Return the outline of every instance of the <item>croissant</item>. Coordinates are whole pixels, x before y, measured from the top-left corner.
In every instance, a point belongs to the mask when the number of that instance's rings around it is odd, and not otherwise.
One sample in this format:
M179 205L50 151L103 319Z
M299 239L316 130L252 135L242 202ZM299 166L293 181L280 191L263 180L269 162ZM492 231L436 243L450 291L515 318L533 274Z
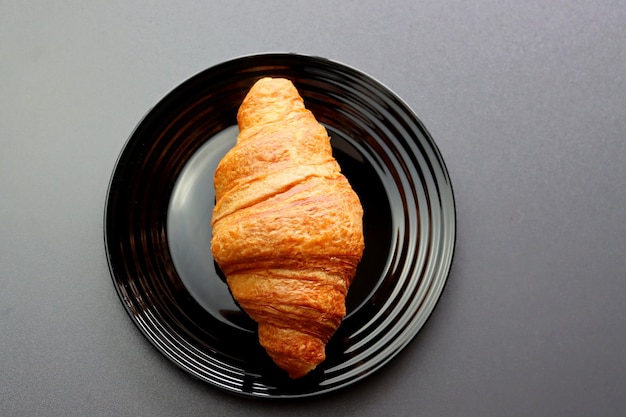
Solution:
M307 374L325 359L325 346L346 315L345 298L364 249L361 203L333 156L329 137L326 130L305 107L302 99L292 82L282 78L263 78L254 84L240 106L237 116L239 131L236 144L219 163L214 176L216 203L212 217L212 254L224 274L231 293L239 305L258 325L258 340L274 362L294 379Z

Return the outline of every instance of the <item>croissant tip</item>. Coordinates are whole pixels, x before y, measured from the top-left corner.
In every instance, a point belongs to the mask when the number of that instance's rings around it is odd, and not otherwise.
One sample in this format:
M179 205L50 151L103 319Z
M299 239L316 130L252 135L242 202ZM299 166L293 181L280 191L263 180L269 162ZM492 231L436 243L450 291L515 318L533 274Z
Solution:
M279 363L279 367L285 371L288 375L290 379L300 379L308 375L317 368L317 364L312 364L299 362L296 366L292 363L288 365Z

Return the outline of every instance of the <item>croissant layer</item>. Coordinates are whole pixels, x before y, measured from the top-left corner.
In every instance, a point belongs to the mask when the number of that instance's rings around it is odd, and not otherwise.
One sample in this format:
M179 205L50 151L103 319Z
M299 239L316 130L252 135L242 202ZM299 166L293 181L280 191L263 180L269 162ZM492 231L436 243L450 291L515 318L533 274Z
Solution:
M362 227L363 210L359 199L334 158L326 130L305 107L302 99L291 81L280 78L262 78L251 88L238 111L239 134L236 145L221 160L215 172L216 205L212 216L212 254L225 275L232 295L244 311L258 323L259 341L276 364L295 379L306 375L325 359L325 347L345 316L345 298L365 248Z

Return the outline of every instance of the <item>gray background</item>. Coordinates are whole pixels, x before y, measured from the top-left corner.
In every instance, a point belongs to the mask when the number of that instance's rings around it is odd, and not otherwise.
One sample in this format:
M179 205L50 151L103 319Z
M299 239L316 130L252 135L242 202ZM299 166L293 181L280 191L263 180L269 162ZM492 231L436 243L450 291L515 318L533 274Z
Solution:
M287 2L195 1L49 1L0 1L0 416L169 416L220 415L411 416L613 416L626 414L626 163L626 7L623 2L601 1L343 1ZM456 253L447 287L431 319L409 346L385 368L353 387L320 399L278 403L237 398L198 382L167 361L134 327L116 294L109 275L103 244L103 210L108 182L117 156L130 133L147 110L179 83L207 67L238 56L268 51L295 52L331 58L363 70L390 87L412 107L436 140L449 167L457 200L458 234Z

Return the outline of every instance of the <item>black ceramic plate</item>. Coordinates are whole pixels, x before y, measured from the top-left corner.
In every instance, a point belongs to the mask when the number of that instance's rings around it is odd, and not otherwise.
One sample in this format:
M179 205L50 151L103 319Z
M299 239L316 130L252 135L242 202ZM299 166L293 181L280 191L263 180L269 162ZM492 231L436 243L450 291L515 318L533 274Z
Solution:
M179 367L198 378L226 391L256 397L302 397L329 392L353 383L375 372L393 358L418 332L431 313L443 289L452 259L455 239L455 209L451 184L441 155L427 131L407 105L383 85L359 71L326 59L289 54L268 54L240 58L209 68L181 84L151 109L132 134L121 153L110 182L105 212L105 245L114 285L132 320L152 344ZM236 306L210 254L210 218L214 203L213 172L219 160L234 143L237 134L236 111L250 86L263 75L291 78L305 100L305 104L328 129L337 160L363 202L366 249L347 299L347 316L327 347L327 360L306 377L293 381L272 363L258 343L254 323Z

